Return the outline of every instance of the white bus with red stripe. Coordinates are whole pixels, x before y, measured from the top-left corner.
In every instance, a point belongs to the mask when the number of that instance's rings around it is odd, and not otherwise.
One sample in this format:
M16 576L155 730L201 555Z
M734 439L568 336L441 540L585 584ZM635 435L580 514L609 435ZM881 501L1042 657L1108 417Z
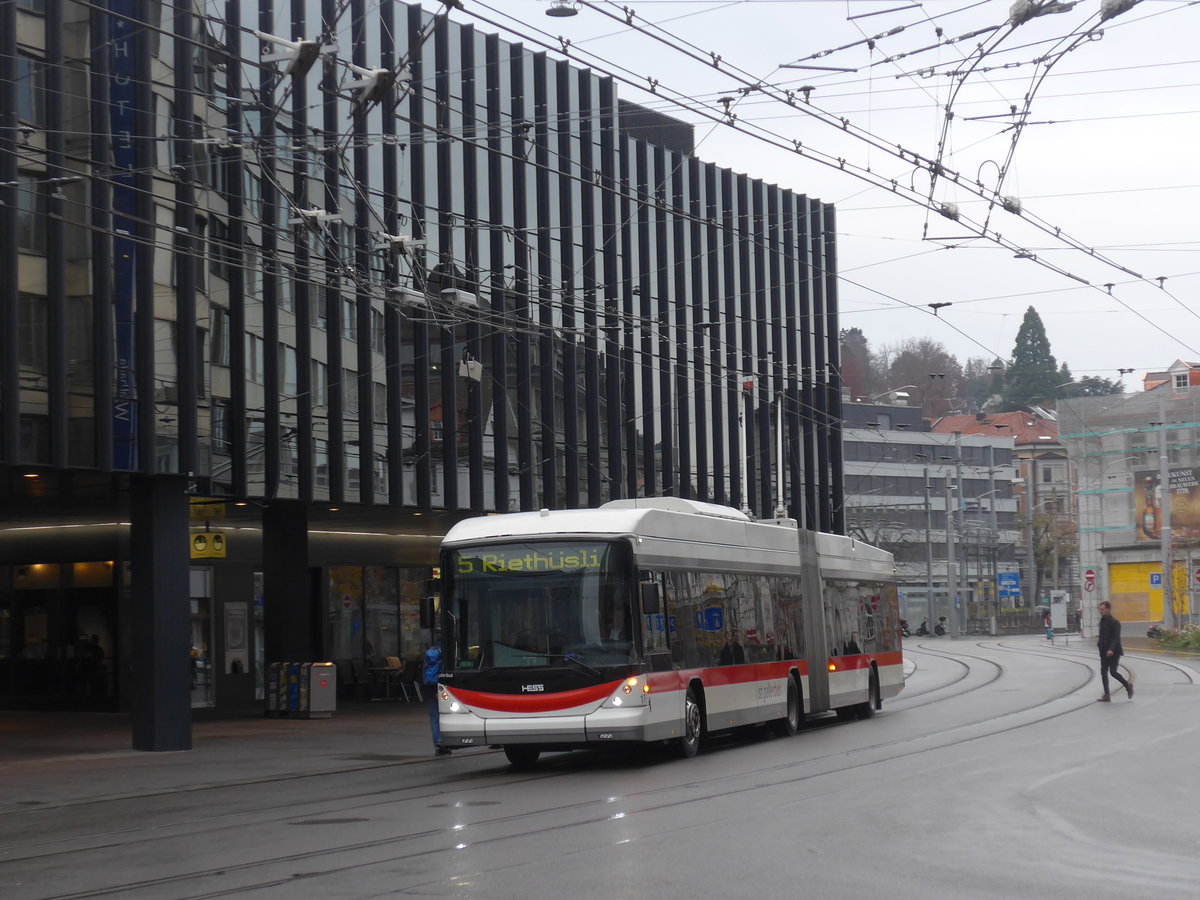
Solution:
M903 677L895 570L890 554L850 538L800 530L793 521L754 522L736 509L675 498L646 498L611 502L597 509L549 511L472 518L455 525L443 540L441 615L443 662L439 696L442 747L501 746L514 765L531 765L542 751L675 740L684 756L693 756L708 733L745 725L771 722L782 735L796 732L805 716L832 710L841 715L867 717L903 688Z

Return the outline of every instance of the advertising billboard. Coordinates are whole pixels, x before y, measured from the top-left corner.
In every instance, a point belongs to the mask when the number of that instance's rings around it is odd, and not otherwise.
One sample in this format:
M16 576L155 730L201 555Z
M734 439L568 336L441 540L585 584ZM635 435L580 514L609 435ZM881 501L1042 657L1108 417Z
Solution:
M1164 503L1170 503L1170 520L1172 532L1176 540L1189 541L1200 540L1200 467L1171 467L1168 472L1168 491L1161 490L1159 473L1155 471L1135 472L1134 500L1135 532L1139 541L1160 541Z

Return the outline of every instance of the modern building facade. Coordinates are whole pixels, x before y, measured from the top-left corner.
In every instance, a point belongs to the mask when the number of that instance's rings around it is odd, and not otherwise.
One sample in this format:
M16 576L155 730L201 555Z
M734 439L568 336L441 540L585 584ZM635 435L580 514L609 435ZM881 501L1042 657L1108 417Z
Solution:
M4 517L0 541L0 704L132 708L155 749L179 739L180 704L255 703L269 660L415 658L431 635L421 629L420 600L436 594L436 540L459 517L496 511L597 505L615 497L668 494L734 505L766 517L781 512L822 530L844 530L833 207L693 157L690 127L618 99L613 80L409 4L302 0L286 3L23 0L0 5L0 235L0 470Z

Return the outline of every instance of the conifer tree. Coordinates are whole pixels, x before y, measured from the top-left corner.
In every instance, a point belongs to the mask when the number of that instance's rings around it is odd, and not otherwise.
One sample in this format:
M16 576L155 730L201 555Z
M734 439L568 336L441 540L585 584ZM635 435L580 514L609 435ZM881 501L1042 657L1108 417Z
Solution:
M1057 389L1061 381L1057 363L1052 353L1042 320L1035 309L1031 305L1027 310L1015 340L1011 364L1005 378L1004 398L1008 407L1024 407L1054 400L1057 396Z

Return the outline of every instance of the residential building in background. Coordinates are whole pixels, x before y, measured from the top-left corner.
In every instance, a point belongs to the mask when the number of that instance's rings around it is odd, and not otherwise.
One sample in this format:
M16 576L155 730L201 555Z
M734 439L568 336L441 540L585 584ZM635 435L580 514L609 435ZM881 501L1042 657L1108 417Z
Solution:
M1002 435L1012 441L1013 459L1018 471L1014 494L1017 499L1017 525L1022 532L1016 555L1020 565L1022 593L1025 607L1041 607L1049 604L1055 592L1064 592L1067 598L1077 598L1079 585L1070 461L1058 437L1058 429L1053 413L1036 408L1032 411L947 416L932 421L931 430L938 434L970 436Z
M1200 581L1195 574L1200 566L1200 384L1193 382L1194 365L1179 361L1163 372L1146 378L1144 392L1064 401L1059 406L1060 435L1077 471L1080 562L1084 575L1085 608L1103 599L1111 600L1116 617L1139 628L1149 623L1179 624L1194 618Z
M904 404L845 403L845 486L847 533L894 553L902 598L902 611L914 629L922 618L957 615L962 632L990 633L994 619L997 628L1028 629L1030 621L1029 608L1020 595L1017 564L1020 541L1012 436L993 431L972 435L930 432L918 409Z

